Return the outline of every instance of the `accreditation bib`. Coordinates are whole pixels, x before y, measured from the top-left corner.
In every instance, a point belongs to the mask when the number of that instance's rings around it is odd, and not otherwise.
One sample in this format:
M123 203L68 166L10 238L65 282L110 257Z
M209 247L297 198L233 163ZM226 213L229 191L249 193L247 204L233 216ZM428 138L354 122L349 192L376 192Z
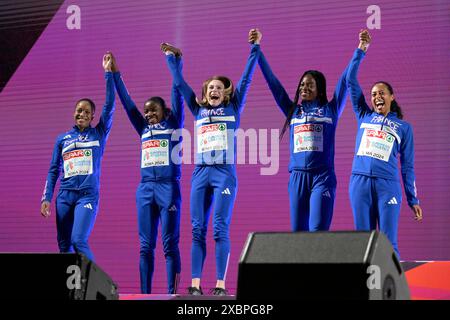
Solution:
M169 141L166 139L156 139L152 140L148 140L142 143L141 162L141 168L156 166L165 166L169 165Z
M93 173L93 169L92 150L90 149L79 149L81 150L76 150L68 152L63 153L64 178L69 178L73 176L82 175L88 175Z
M302 124L294 127L294 138L293 151L294 153L310 151L316 151L323 152L323 124Z
M198 152L201 153L208 152L214 150L227 150L227 127L226 123L218 123L214 124L205 125L198 127L197 134L197 142Z
M390 134L384 131L377 130L371 129L365 129L361 140L357 155L363 156L367 156L378 159L383 161L388 162L394 144L395 138Z

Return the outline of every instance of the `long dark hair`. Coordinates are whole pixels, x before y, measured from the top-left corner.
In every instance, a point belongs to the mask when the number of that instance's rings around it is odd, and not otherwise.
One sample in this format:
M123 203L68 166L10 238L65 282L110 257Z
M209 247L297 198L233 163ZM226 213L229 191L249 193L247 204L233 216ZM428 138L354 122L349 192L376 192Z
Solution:
M397 102L395 98L391 103L391 112L395 112L396 113L398 118L401 119L403 119L403 113L401 108ZM395 94L394 93L392 86L387 82L383 81L377 81L373 86L377 85L378 84L384 84L388 89L391 95Z
M326 90L326 79L323 73L319 71L315 70L308 70L301 76L299 82L297 86L295 97L293 102L289 109L287 117L280 134L280 140L281 140L285 132L290 125L291 120L295 111L297 107L300 95L299 91L301 83L303 79L306 75L311 75L314 79L316 81L316 85L318 93L317 98L321 106L327 104L328 102Z

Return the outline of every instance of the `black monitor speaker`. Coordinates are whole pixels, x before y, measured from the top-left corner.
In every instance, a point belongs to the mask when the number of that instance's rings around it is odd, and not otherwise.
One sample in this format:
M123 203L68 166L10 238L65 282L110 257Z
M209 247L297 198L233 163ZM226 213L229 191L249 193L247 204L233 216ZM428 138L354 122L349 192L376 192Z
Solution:
M268 299L283 300L318 299L399 300L405 300L410 299L409 289L404 272L391 244L384 234L377 231L367 232L350 231L348 232L258 232L249 234L240 258L238 274L237 299L254 300Z
M0 253L0 273L2 277L1 285L3 294L10 299L33 299L80 300L116 300L119 298L117 285L98 265L81 254L71 253Z

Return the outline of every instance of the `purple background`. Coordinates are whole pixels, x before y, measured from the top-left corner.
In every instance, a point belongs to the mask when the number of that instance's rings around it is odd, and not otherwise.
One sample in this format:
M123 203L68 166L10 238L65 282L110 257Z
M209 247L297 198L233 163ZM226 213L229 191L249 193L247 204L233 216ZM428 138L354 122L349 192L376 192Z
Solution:
M225 74L237 83L249 52L247 35L250 28L257 27L263 32L262 48L274 71L292 98L300 75L307 69L318 69L326 74L330 99L337 80L358 43L358 31L366 26L368 1L222 1L66 1L41 36L0 95L0 106L3 119L0 137L1 155L0 252L57 252L53 202L51 219L45 220L39 214L39 204L56 136L72 127L74 102L83 97L91 97L100 108L104 101L104 83L101 58L108 49L114 53L131 95L140 109L148 97L158 94L170 101L171 79L158 45L165 40L183 49L185 78L198 94L203 81L213 74ZM424 213L424 222L416 223L409 208L403 202L399 231L399 245L403 260L450 260L450 218L447 201L450 191L449 149L450 51L450 6L448 1L376 1L381 10L381 30L371 30L373 41L358 77L367 96L373 81L382 79L392 83L406 118L414 127L418 194ZM139 140L117 99L117 110L102 165L100 209L90 242L98 263L119 285L121 293L139 293L138 246L135 192L139 179ZM260 176L261 165L238 165L239 190L231 224L231 253L227 281L228 288L235 292L239 257L248 233L254 231L289 231L287 181L288 141L285 137L280 146L279 173L272 176ZM349 101L340 120L336 138L336 168L338 187L332 230L352 230L353 222L348 196L348 184L353 156L356 122ZM242 118L241 129L280 129L283 119L260 72L257 68ZM190 261L191 231L189 213L189 189L193 165L183 165L182 190L183 199L180 248L182 256L181 293L190 283ZM202 285L205 290L215 286L214 243L210 227L208 234L208 252ZM165 263L158 238L154 293L166 293ZM81 30L67 30L67 6L75 4L81 8ZM186 107L186 129L193 133L193 118Z

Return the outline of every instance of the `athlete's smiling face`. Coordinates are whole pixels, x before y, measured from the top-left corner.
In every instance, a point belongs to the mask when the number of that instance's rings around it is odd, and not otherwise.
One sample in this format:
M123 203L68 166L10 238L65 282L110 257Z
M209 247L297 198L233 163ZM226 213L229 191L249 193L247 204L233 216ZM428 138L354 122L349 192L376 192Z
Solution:
M91 104L87 101L83 100L78 102L75 109L74 116L75 123L81 131L85 129L89 126L92 121L94 117L94 113L93 113Z
M374 111L380 114L386 115L390 112L391 108L391 104L394 99L394 95L390 92L388 87L382 83L378 83L373 86L371 93L371 100L372 106Z
M213 80L208 83L206 95L207 99L209 105L215 107L219 106L224 100L225 92L225 87L223 82L219 80Z
M312 75L308 74L306 74L301 81L299 89L301 100L306 101L312 101L316 99L318 95L318 93L316 81Z
M156 124L162 121L164 117L164 112L163 108L160 104L153 101L147 101L144 106L144 116L148 123L151 124Z

